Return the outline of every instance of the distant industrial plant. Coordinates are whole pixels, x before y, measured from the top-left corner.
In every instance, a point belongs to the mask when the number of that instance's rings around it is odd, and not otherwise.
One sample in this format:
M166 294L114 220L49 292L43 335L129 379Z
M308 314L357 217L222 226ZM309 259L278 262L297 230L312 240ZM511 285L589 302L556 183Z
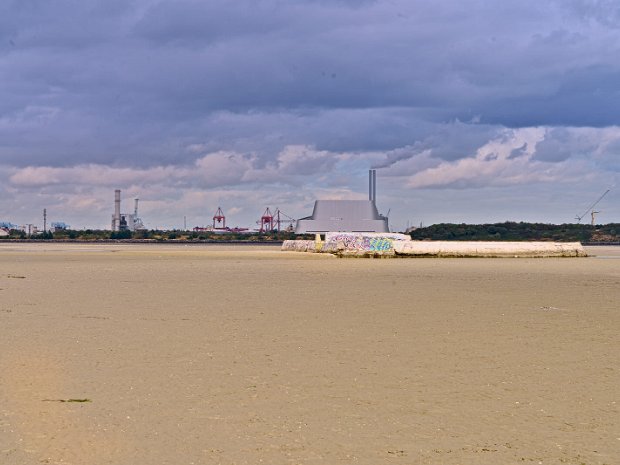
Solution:
M114 204L111 219L111 230L86 229L74 230L67 224L61 221L48 222L47 208L42 210L42 227L32 224L16 225L9 221L0 221L0 240L70 240L85 241L116 240L204 242L235 242L276 241L293 239L297 235L322 235L330 232L389 233L388 216L380 214L377 207L376 170L369 170L368 200L315 200L312 215L296 220L279 209L267 207L258 218L255 228L231 227L222 207L217 207L209 224L188 229L186 218L183 218L183 227L174 229L146 228L138 212L139 199L134 199L134 210L130 213L122 213L120 188L114 191ZM611 189L607 189L580 215L576 217L577 223L557 225L539 223L511 222L471 225L447 223L408 229L405 233L417 240L469 240L502 241L536 240L549 241L579 241L585 244L616 245L620 243L620 224L611 223L606 225L595 224L595 214L600 213L596 208ZM591 216L590 224L580 224L582 219Z
M372 169L369 172L369 200L316 200L312 215L298 220L295 230L296 234L315 233L324 234L328 232L368 232L385 233L389 232L388 217L380 214L376 206L376 170Z
M294 232L298 234L311 233L324 233L328 231L389 232L387 217L379 214L376 205L376 170L369 170L369 200L316 200L312 215L298 220L288 215L277 207L273 210L267 207L257 221L255 229L229 226L223 210L219 205L212 218L212 224L193 227L192 232L206 232L218 234L237 233L253 233ZM121 205L121 189L115 189L113 212L111 216L111 230L114 236L123 237L127 234L147 230L138 212L139 199L135 197L133 212L123 212ZM47 209L43 209L43 229L33 224L18 226L8 222L0 222L0 237L9 236L11 231L17 231L29 237L44 234L69 230L71 226L61 221L52 222L49 230L47 224ZM186 218L184 218L183 230L187 230Z
M114 211L112 218L111 228L113 232L126 231L134 232L140 230L144 230L145 228L142 221L138 215L138 205L139 199L135 198L134 213L121 213L121 189L115 189L114 207Z

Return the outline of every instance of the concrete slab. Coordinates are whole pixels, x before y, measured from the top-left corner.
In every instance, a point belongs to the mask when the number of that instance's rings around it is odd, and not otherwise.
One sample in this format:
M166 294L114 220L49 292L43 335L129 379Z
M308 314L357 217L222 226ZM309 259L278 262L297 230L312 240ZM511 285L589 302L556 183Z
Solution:
M294 241L285 241L281 250L290 251L321 253L330 253L340 256L385 257L538 257L587 257L587 252L579 242L565 243L536 241L532 242L448 241L418 241L406 240L407 236L399 235L390 236L381 234L345 233L328 233L325 241Z

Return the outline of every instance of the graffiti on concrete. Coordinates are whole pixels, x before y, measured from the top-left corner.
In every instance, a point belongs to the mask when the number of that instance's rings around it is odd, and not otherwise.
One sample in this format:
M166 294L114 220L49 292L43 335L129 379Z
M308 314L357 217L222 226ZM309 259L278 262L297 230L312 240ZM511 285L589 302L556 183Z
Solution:
M346 234L331 234L322 249L326 251L351 250L370 252L382 252L391 250L393 247L392 240L384 237L374 237L366 235Z
M282 249L284 251L309 252L317 252L315 241L307 240L287 240L283 242Z

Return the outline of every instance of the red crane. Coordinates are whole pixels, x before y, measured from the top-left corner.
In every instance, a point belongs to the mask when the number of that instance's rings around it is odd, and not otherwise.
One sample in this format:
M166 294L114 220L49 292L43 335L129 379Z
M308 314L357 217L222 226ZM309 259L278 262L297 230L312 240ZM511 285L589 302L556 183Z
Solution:
M213 218L213 228L216 229L226 229L225 216L223 212L219 206ZM217 222L217 227L216 225Z
M265 211L261 217L259 221L260 228L260 232L269 232L274 230L274 217L269 208L267 207Z

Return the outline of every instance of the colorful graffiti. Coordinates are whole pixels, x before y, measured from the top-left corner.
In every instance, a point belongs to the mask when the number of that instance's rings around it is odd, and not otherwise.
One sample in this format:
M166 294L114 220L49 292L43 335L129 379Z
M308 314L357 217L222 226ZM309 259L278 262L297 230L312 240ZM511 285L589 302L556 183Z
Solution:
M353 250L367 252L385 252L393 249L392 240L384 237L375 237L366 235L348 234L330 234L323 247L323 251Z

